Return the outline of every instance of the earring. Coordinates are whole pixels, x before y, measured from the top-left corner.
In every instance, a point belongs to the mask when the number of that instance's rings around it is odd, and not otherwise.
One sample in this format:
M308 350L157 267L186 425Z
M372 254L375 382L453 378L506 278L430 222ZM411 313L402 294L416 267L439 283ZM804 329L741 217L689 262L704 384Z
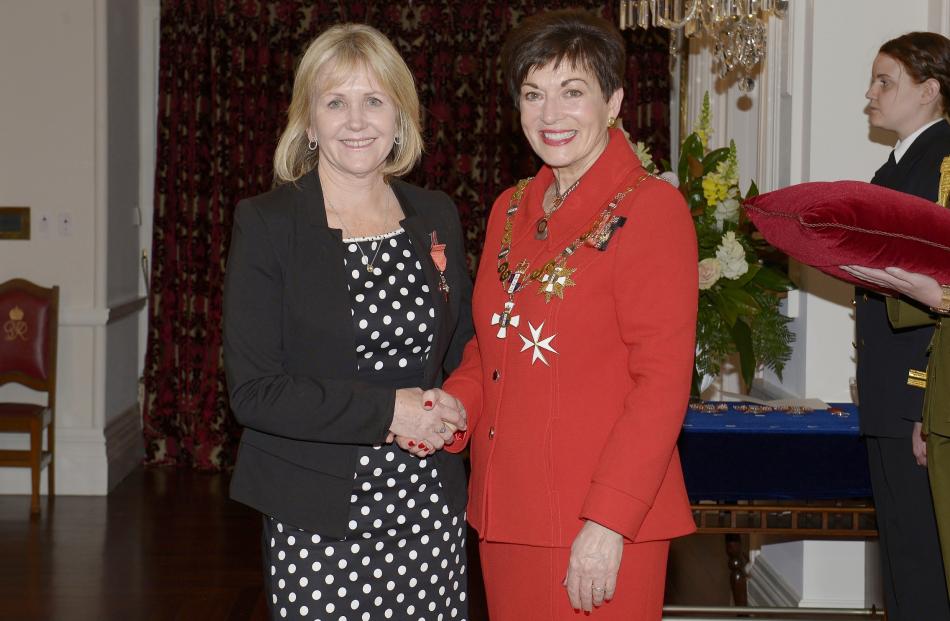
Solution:
M311 139L308 143L308 149L311 151L315 151L317 148L318 144L318 140L314 138L315 139Z
M398 135L397 134L394 138L394 144L396 145L400 145L401 143L401 137Z
M616 118L612 116L608 118L607 123L607 127L610 128L614 128L616 123Z

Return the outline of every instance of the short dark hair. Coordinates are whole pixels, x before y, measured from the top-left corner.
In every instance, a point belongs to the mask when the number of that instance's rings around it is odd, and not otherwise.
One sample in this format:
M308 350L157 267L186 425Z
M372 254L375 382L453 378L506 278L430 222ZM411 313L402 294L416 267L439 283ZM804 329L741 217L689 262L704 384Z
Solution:
M937 33L927 32L912 32L885 42L878 51L893 58L901 63L914 82L919 84L933 78L939 83L943 114L950 112L950 39Z
M501 52L504 81L517 106L519 101L521 87L530 71L553 62L556 67L566 60L574 66L582 66L591 72L596 78L606 100L622 86L626 60L625 44L618 30L607 20L585 11L576 9L566 9L539 13L526 19L509 33Z

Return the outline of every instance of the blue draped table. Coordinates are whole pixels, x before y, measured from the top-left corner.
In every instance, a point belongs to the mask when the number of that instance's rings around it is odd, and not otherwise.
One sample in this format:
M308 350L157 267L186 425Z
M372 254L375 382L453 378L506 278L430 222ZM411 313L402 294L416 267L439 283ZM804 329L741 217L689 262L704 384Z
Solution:
M859 435L858 408L851 404L829 404L835 410L818 410L797 414L778 411L756 414L736 410L737 403L727 403L728 408L723 412L688 411L678 443L688 495L699 533L725 535L725 546L734 602L739 606L748 605L745 569L747 559L740 535L753 533L802 538L861 538L877 536L865 445ZM705 402L704 406L716 406L716 402Z
M725 501L750 500L811 500L869 498L871 493L865 446L859 437L858 410L853 404L829 404L841 414L837 416L826 410L817 410L798 415L777 411L760 414L741 413L734 408L739 403L729 403L729 410L713 413L688 410L679 444L687 490L692 501L710 500Z

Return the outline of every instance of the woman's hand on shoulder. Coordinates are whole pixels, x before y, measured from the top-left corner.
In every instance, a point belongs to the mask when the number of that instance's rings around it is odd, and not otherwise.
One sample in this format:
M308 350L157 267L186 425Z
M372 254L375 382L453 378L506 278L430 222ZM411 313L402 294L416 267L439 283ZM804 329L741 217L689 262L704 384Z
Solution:
M587 520L572 543L567 573L563 583L573 607L587 612L613 598L616 588L616 580L623 552L623 535L593 521Z

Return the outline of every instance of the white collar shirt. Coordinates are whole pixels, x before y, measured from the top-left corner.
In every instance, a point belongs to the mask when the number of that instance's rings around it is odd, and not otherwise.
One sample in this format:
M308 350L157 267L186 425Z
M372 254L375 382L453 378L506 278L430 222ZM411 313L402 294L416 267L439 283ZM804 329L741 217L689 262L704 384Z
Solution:
M943 118L938 118L924 125L909 136L903 140L899 140L895 145L893 151L894 157L896 162L900 162L901 159L916 139L926 130L937 123L943 120Z

